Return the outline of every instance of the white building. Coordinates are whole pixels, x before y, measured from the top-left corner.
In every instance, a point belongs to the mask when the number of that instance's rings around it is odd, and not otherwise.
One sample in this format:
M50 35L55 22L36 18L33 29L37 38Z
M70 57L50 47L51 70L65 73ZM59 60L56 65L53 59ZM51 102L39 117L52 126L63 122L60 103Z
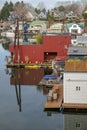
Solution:
M83 103L81 104L86 103L87 103L87 73L85 72L65 72L64 75L64 103Z
M77 23L73 24L72 25L69 29L69 33L74 34L81 34L83 30L79 25L80 24L75 24Z
M65 67L64 78L63 87L64 85L63 94L63 106L68 108L72 107L70 108L80 108L78 107L84 108L84 106L87 110L87 61L83 61L79 60L75 61L76 60L72 61L67 61Z
M63 24L61 23L58 23L51 25L49 29L48 28L48 32L55 33L61 33L63 30Z

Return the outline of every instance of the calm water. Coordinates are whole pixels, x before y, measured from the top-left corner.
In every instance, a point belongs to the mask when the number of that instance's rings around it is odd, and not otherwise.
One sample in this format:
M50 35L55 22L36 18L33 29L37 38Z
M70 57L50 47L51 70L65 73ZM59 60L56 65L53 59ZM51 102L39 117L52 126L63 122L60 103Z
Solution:
M49 113L44 111L44 105L46 101L47 97L47 92L49 91L45 88L40 87L37 85L39 81L42 77L44 73L44 70L39 70L33 71L35 70L13 69L7 69L5 66L5 56L10 54L9 53L9 52L4 50L0 44L0 89L0 130L46 130L44 129L51 130L87 130L87 115L85 114L74 113L70 114L69 113L65 114L63 113L53 112L52 111L51 116L48 116Z

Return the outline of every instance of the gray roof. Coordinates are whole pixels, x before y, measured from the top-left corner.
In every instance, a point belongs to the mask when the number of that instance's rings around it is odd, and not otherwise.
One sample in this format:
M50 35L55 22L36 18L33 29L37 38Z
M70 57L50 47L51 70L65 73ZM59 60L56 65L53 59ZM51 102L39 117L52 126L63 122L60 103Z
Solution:
M35 12L35 8L28 4L27 3L27 8L30 13L34 16L37 16L37 13Z
M45 12L45 15L42 11L38 16L38 18L41 18L46 19L47 18L47 14Z
M68 49L68 55L87 55L87 47L77 46L70 46Z
M77 43L87 44L87 36L77 36Z

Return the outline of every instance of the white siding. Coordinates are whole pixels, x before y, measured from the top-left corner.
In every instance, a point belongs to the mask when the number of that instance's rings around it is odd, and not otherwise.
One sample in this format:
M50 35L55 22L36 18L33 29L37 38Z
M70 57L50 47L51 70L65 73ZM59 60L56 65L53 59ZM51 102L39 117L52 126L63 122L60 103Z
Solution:
M80 73L70 72L72 73L68 72L65 72L64 75L64 103L87 103L87 73Z

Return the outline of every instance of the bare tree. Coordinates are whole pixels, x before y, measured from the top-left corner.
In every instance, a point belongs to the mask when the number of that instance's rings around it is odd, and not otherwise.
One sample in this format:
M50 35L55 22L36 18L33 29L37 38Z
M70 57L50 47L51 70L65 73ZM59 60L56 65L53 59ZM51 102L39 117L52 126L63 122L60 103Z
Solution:
M83 9L87 6L87 0L81 0L82 5Z
M71 11L73 11L73 13L78 15L79 17L81 14L81 6L78 4L74 3L70 5L67 5L65 8L65 12L67 13Z
M27 5L22 2L24 1L20 2L17 2L14 6L13 8L15 12L21 20L21 18L26 18L26 14L28 11L27 7L25 6Z

